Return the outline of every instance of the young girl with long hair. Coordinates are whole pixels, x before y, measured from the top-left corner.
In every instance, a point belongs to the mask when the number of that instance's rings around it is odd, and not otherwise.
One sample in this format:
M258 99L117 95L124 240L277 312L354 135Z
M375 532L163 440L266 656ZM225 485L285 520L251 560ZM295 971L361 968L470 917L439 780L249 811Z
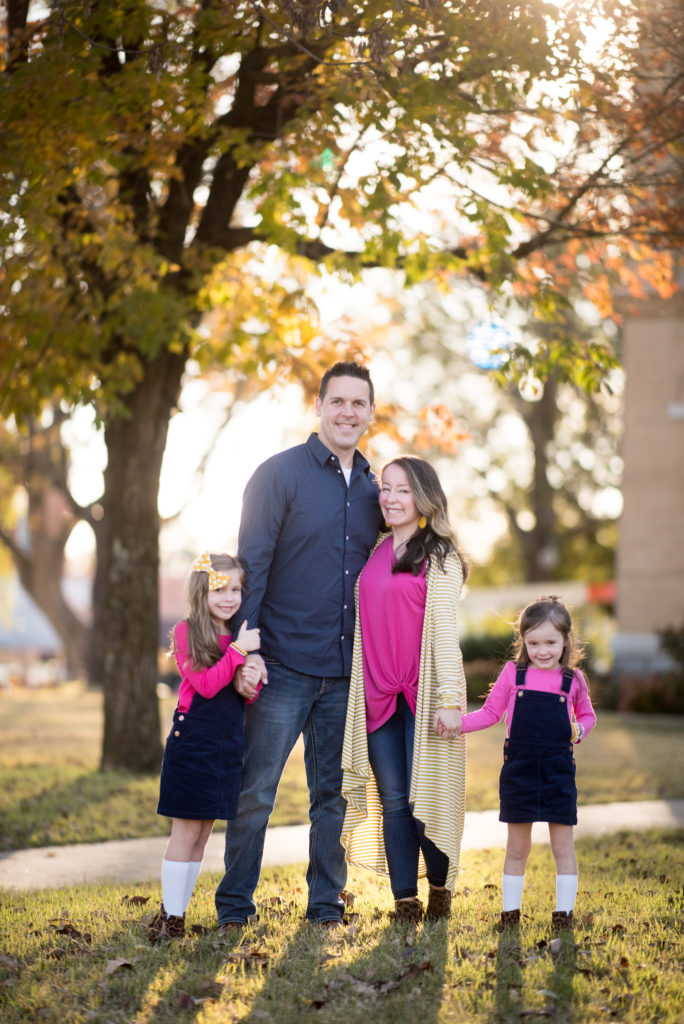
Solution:
M193 564L188 584L188 615L171 630L171 649L181 676L178 701L164 753L157 813L172 818L172 830L161 868L162 904L148 927L152 942L183 937L185 913L201 869L201 862L215 819L230 819L236 817L244 749L244 702L231 684L236 670L244 664L248 652L259 649L259 629L248 629L245 620L233 640L230 624L240 607L245 579L243 565L233 555L204 552ZM258 669L245 665L243 672L255 674L255 683Z
M462 729L463 734L488 728L506 717L507 729L500 780L500 819L509 825L503 872L503 905L499 927L519 924L526 863L531 847L532 822L548 822L551 846L556 866L556 908L552 915L553 930L572 928L578 881L573 827L577 822L577 796L573 745L581 742L597 722L585 678L576 666L580 656L573 637L572 619L566 607L554 596L543 597L525 607L518 617L512 660L506 663L481 709L463 716Z

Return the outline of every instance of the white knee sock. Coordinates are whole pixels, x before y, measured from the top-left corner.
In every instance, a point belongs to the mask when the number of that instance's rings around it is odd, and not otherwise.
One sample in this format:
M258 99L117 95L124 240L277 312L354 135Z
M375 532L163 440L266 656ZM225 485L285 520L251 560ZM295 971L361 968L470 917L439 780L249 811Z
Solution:
M556 911L560 911L569 912L574 910L578 885L578 875L564 875L558 874L556 877Z
M191 861L187 866L186 886L185 895L185 908L189 905L202 865L202 861Z
M502 885L503 901L502 909L504 912L519 909L521 906L525 875L509 875L504 873Z
M168 916L183 916L187 905L186 894L189 863L183 862L171 861L164 859L162 863L161 876L163 905Z

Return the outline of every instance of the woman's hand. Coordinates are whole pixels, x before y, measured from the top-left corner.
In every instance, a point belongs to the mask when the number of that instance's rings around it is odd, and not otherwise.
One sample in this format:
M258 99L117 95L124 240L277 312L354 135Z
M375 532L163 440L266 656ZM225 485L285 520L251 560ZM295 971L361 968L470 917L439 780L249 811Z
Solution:
M442 709L438 709L434 715L433 726L435 733L442 738L447 739L458 737L461 733L462 721L462 712L455 708L446 708Z

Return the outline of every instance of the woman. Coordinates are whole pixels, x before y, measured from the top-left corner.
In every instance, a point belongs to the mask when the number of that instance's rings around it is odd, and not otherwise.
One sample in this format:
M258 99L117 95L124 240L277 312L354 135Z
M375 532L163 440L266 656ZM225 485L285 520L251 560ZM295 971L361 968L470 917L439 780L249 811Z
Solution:
M425 919L448 918L457 875L465 809L465 745L459 734L466 703L465 681L458 635L459 598L468 569L448 520L446 498L434 468L417 456L402 456L391 461L383 470L380 503L391 534L380 537L357 583L357 624L343 753L343 795L348 803L341 837L349 862L389 875L395 902L394 919L415 923L423 919L423 906L418 897L418 876L428 875L429 893Z

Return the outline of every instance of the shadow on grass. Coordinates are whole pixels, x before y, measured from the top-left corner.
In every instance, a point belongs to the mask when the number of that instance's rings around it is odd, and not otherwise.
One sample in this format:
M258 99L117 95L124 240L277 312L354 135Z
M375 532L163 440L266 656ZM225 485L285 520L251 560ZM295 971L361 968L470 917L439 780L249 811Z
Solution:
M537 995L544 997L545 1005L531 1010L525 1006L523 969L526 965L526 957L520 942L520 935L518 929L508 928L499 936L496 964L496 1019L504 1021L516 1020L525 1015L535 1015L561 1021L568 1024L575 1019L573 985L576 968L576 950L575 939L571 932L563 933L561 937L549 943L537 943L537 952L529 954L533 957L549 957L554 967L542 989L537 989Z
M430 1024L438 1019L442 1002L447 951L447 924L432 925L415 931L388 922L387 917L376 912L377 925L370 940L360 938L360 926L352 914L348 927L332 931L302 921L283 951L278 964L271 970L246 1019L299 1020L321 1020L329 1024L358 1021L407 1020L415 1014L415 1006L420 1005L420 1024ZM357 942L361 948L354 954Z

